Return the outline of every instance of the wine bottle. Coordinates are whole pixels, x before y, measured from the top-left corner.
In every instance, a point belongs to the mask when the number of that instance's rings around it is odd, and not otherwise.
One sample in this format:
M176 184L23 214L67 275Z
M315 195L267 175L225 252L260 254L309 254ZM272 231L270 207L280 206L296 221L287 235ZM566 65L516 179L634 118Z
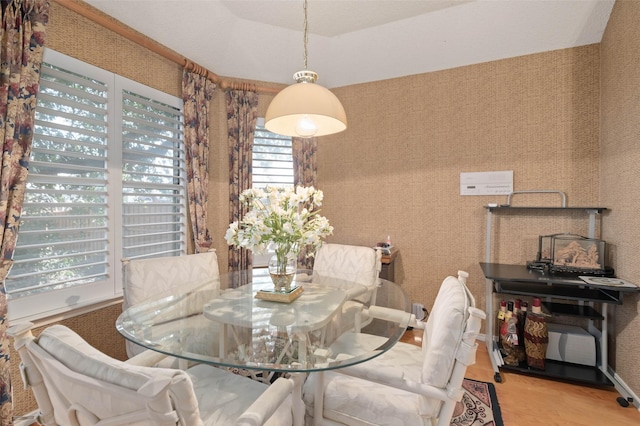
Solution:
M505 300L501 300L500 303L500 307L497 313L496 330L496 335L499 336L502 325L504 322L506 316L507 308L507 304Z
M524 331L526 357L529 367L544 370L545 366L546 353L548 344L548 332L546 320L546 315L542 312L541 299L535 296L532 300L532 308L530 313L527 313Z
M503 356L503 360L506 365L517 366L520 362L518 358L517 347L518 343L517 328L517 318L514 314L514 302L510 300L507 304L507 311L505 321L502 325L501 332L501 339Z

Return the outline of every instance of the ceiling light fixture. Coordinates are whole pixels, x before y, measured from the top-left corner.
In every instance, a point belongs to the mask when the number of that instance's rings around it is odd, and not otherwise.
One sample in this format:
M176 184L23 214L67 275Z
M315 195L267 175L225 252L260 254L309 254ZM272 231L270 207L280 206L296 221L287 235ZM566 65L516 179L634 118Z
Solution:
M304 70L296 72L293 77L296 83L285 88L276 95L270 104L265 115L265 126L267 130L279 134L295 137L301 137L305 138L333 134L345 130L347 126L346 114L342 105L338 99L331 91L315 83L318 77L317 73L307 70L307 47L308 37L307 0L304 0L304 26L303 30L304 50Z

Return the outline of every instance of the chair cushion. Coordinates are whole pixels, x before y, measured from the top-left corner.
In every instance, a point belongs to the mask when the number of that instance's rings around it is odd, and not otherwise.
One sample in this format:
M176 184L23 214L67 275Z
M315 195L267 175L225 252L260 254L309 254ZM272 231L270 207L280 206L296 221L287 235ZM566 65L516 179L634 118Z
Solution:
M408 426L431 425L429 417L420 415L418 408L419 406L418 395L394 388L371 382L366 382L360 379L342 374L338 372L328 371L324 372L325 389L324 396L324 404L325 416L335 421L346 423L346 419L355 419L366 424L397 426ZM303 394L308 416L312 416L314 407L313 394L317 373L312 373L305 383Z
M222 369L201 364L188 369L187 372L191 378L198 399L200 415L205 425L229 425L234 424L237 418L267 389L267 385L238 375L232 374ZM292 424L291 401L289 397L265 424L271 426Z
M340 421L341 416L346 416L375 424L404 425L414 425L429 424L429 416L421 415L419 411L419 396L415 394L342 374L337 369L337 373L325 372L325 381L324 408L330 411L326 414L336 421ZM399 342L390 350L366 363L368 370L384 374L385 370L398 374L398 369L407 377L412 377L421 369L423 358L421 348L415 345ZM364 348L378 347L386 343L387 339L383 337L358 333L347 333L330 346L334 356L341 353L356 355L365 352ZM312 373L303 388L303 398L309 415L313 415L314 397L314 388L317 375ZM361 391L366 388L366 392Z
M135 391L154 378L165 377L172 379L169 391L182 425L210 425L233 424L240 415L267 389L266 385L212 366L200 364L185 371L130 365L107 356L90 345L74 332L63 325L54 325L44 330L38 339L39 345L71 370L90 377ZM97 416L113 416L115 412L123 414L137 409L127 399L126 395L110 392L105 387L92 393L73 386L65 386L66 402L57 404L58 412L65 412L69 402L77 402L94 410ZM291 404L288 398L265 425L280 425L291 424ZM68 420L56 419L60 424L67 424Z
M422 372L422 382L436 387L443 388L450 378L459 344L462 338L468 317L468 310L470 302L465 285L456 278L449 276L443 281L426 324L423 337L422 346L424 357Z
M129 365L105 355L90 345L74 332L63 325L54 325L42 331L37 341L38 345L69 369L82 375L97 379L106 383L102 386L96 381L96 388L90 388L58 383L54 384L50 383L46 387L59 386L62 396L57 398L54 392L49 391L56 413L57 422L68 423L68 419L58 419L59 413L65 413L70 403L77 403L92 410L100 418L129 413L143 408L127 398L127 393L105 385L112 384L135 392L151 380L160 377L171 379L170 392L174 401L176 411L183 424L200 425L198 403L189 375L180 370L166 369ZM138 424L149 424L143 421Z

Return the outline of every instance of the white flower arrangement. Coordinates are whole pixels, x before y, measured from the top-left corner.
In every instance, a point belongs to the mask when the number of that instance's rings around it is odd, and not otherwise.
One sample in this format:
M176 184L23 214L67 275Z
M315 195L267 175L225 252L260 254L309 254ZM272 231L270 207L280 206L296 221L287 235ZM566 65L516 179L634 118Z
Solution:
M279 263L286 263L286 256L293 254L297 255L305 247L314 248L308 252L311 257L322 243L322 238L332 234L333 228L325 217L319 215L319 208L322 204L323 198L323 192L312 187L297 186L296 188L288 188L268 187L264 189L249 189L242 192L239 198L240 202L248 206L249 210L241 220L231 223L225 235L225 239L228 244L248 249L258 254L263 254L270 246L274 249Z

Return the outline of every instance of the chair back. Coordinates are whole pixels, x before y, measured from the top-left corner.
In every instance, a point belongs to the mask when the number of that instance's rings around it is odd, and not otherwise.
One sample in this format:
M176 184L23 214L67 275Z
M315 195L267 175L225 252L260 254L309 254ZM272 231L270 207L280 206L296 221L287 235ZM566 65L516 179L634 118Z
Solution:
M192 286L218 281L220 276L217 258L215 251L182 256L175 256L145 259L122 259L123 273L123 293L124 299L123 310L162 294L167 294L174 289L187 285ZM142 347L127 340L126 347L128 356L131 357L145 351Z
M19 354L21 358L25 375L32 388L45 425L94 425L98 422L113 425L202 425L197 401L191 379L186 372L179 370L135 366L111 358L91 346L73 331L62 325L53 325L34 338L29 329L11 330Z
M379 274L381 270L381 252L370 247L338 244L331 244L325 243L320 248L315 255L313 271L325 277L336 278L349 281L366 286L367 288L372 289L362 298L357 299L365 303L371 300L372 304L375 302L375 294L374 290L378 284Z
M423 354L422 377L422 383L442 389L448 389L451 393L460 392L467 366L475 363L475 355L477 347L476 338L479 332L482 319L486 317L485 313L475 307L475 300L466 286L467 272L459 271L458 277L448 276L442 283L425 326L422 345ZM438 418L450 419L457 399L452 397L443 403L432 399L423 398L423 412L427 412Z

